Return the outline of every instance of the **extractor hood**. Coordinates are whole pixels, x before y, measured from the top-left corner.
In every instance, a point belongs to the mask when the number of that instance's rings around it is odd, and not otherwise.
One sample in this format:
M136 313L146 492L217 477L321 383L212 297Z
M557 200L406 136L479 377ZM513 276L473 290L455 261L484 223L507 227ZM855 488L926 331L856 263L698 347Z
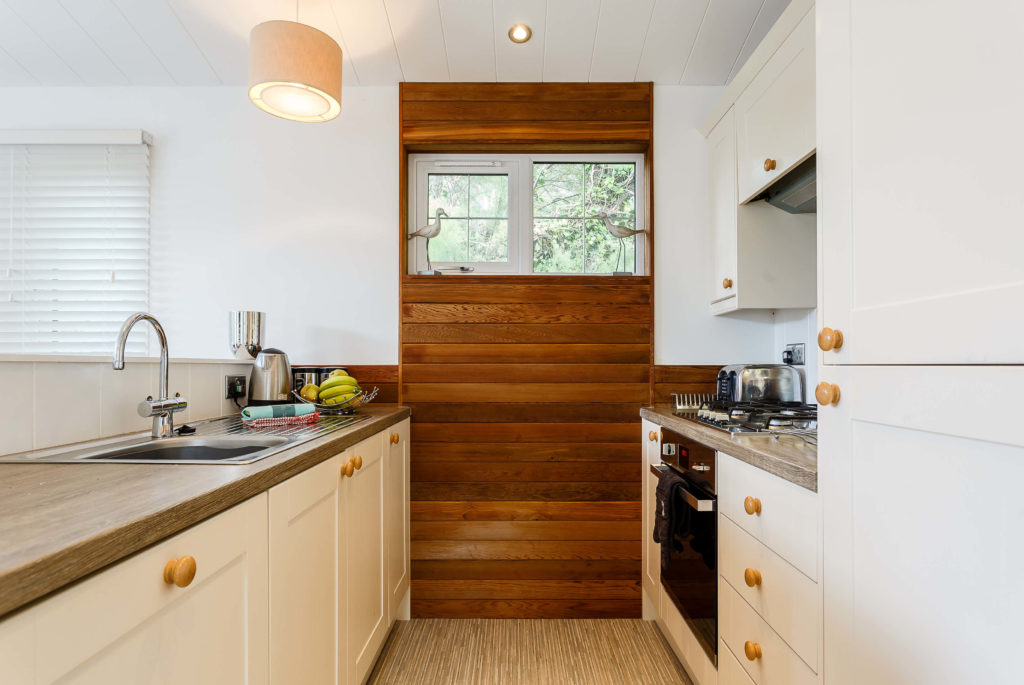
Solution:
M762 200L789 213L798 214L816 212L816 155L812 154L809 158L799 164L777 180L753 199Z

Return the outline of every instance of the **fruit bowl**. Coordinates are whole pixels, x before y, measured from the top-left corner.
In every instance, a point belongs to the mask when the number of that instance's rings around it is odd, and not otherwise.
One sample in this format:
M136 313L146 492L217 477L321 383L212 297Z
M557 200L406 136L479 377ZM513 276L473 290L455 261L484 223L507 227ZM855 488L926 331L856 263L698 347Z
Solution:
M379 391L379 387L375 387L368 392L360 390L356 395L345 401L330 405L313 402L301 396L298 392L293 390L292 394L296 401L303 404L310 404L316 407L319 412L324 415L342 415L353 414L356 408L364 404L371 402L377 395Z

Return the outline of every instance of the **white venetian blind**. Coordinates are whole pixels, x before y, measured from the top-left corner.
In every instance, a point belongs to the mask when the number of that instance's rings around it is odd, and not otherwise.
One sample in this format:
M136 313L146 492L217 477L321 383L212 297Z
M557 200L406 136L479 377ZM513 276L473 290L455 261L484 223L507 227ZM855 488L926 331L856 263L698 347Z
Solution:
M131 312L147 310L149 298L149 144L0 144L0 354L110 355L121 323ZM148 352L148 337L132 335L127 350L129 356L145 356Z

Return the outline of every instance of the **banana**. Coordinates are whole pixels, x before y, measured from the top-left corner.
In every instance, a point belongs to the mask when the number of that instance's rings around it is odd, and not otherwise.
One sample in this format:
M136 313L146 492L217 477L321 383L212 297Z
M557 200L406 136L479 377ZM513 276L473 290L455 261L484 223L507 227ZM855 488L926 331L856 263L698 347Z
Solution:
M359 390L358 386L340 385L323 390L322 388L319 394L319 398L321 401L340 396L355 394Z
M340 386L354 387L358 387L358 382L355 378L348 376L333 376L323 381L320 387L321 394L325 390Z
M323 404L331 405L341 403L349 400L356 396L359 393L353 392L347 394L335 396L322 401Z

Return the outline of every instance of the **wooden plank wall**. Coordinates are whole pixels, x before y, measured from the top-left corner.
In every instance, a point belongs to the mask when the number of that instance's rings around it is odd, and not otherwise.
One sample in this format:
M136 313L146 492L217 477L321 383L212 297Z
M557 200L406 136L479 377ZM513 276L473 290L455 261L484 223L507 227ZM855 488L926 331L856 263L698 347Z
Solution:
M406 252L400 251L401 294L400 401L412 407L412 615L422 617L629 617L641 615L640 407L650 403L655 391L676 392L675 383L699 384L698 371L655 377L653 370L653 260L642 277L544 276L407 276ZM645 152L647 224L654 254L652 84L404 84L400 86L400 229L405 245L409 152Z
M645 277L582 284L576 279L522 276L493 278L485 283L450 278L436 283L408 282L402 286L402 402L412 407L412 611L417 617L619 617L640 615L640 529L639 408L650 401L651 285Z

